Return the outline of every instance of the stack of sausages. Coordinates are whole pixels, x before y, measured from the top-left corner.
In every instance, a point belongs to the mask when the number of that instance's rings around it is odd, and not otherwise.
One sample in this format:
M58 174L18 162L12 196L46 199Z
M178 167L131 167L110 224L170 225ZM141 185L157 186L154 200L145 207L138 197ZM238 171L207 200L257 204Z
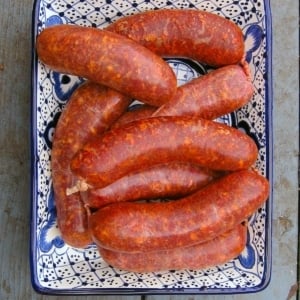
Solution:
M214 120L243 106L251 100L253 92L249 68L244 59L244 43L242 31L233 22L212 13L193 10L164 10L145 12L122 18L103 29L90 28L73 25L58 25L44 29L37 38L36 46L39 59L53 70L82 77L87 79L72 95L61 115L54 133L51 161L58 225L65 242L74 247L85 247L95 242L103 259L112 266L131 271L142 272L159 271L173 269L198 269L223 263L239 255L246 245L247 219L267 200L269 193L269 182L253 168L259 151L253 140L243 132ZM179 87L174 73L162 57L187 57L211 66L214 70ZM133 110L127 110L135 98L145 104ZM168 199L168 201L141 201L151 199Z

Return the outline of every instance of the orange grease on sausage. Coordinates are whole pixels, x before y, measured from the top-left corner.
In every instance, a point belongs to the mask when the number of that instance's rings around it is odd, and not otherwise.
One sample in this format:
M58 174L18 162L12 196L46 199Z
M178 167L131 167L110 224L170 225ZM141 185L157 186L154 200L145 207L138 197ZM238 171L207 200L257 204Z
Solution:
M131 97L155 106L159 106L174 96L177 86L176 76L167 63L160 57L136 42L115 33L95 28L65 24L46 28L37 36L36 46L39 59L44 63L54 70L63 73L73 74L107 86Z
M236 258L243 250L245 248L247 239L247 228L246 224L239 224L233 229L226 232L207 242L187 247L168 249L170 250L154 251L138 253L133 253L112 251L104 248L98 247L101 256L109 265L123 270L137 272L154 272L172 270L193 269L193 270L211 267L225 263L232 259Z
M239 63L242 59L245 51L244 39L242 31L235 23L225 18L212 13L198 10L186 9L161 9L159 10L147 11L124 17L119 19L107 27L106 30L120 34L138 42L152 51L163 56L175 56L191 58L215 67Z
M269 184L267 179L255 171L243 170L230 173L213 182L191 195L178 200L165 203L140 203L128 202L116 203L103 207L90 216L89 224L94 242L100 247L115 251L126 252L140 252L157 251L190 246L208 241L233 228L248 218L260 207L264 204L269 195Z
M66 196L66 190L74 184L74 178L70 168L70 162L72 158L89 139L105 131L127 108L130 103L130 99L123 95L106 87L90 82L86 82L79 87L71 96L58 121L53 138L53 142L51 156L52 175L55 201L57 212L57 218L58 226L61 232L63 240L69 245L82 248L88 246L91 242L91 237L88 228L88 215L79 193Z

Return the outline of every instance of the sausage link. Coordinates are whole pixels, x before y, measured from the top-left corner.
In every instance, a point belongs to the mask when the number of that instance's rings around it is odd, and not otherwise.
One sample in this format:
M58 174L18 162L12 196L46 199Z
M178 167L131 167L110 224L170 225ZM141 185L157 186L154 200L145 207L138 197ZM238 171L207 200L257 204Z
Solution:
M66 195L66 189L74 184L74 179L69 165L72 158L88 139L97 135L105 131L127 108L130 103L129 99L118 92L91 82L87 82L81 85L71 96L59 119L55 130L51 155L51 161L53 185L57 212L57 218L58 226L61 232L63 240L68 244L75 247L85 247L92 241L88 229L87 212L78 192L71 195Z
M225 263L237 257L242 252L246 245L247 237L247 228L246 223L240 224L233 229L221 234L215 238L207 242L187 247L177 248L167 250L138 253L118 252L99 247L99 252L102 258L110 265L123 270L137 272L154 272L172 270L193 269L193 270L211 267Z
M94 242L100 247L123 252L139 252L156 251L189 246L208 241L233 228L248 218L267 200L269 193L269 184L266 178L253 171L247 170L233 172L224 176L201 189L197 192L180 200L158 203L147 203L125 202L111 204L100 209L89 217L89 224Z
M164 198L178 198L192 193L204 186L220 175L216 172L187 163L174 162L176 163L162 164L155 165L147 169L141 169L133 173L131 173L123 177L109 185L101 189L91 189L87 190L83 198L87 206L95 208L99 208L110 203L128 201L142 200Z
M213 120L226 114L230 113L243 106L250 101L254 91L253 86L243 68L238 65L230 65L214 70L207 74L197 78L179 87L174 97L155 111L153 116L192 115L197 116L201 118Z
M125 112L111 127L112 128L116 128L121 126L127 123L129 123L133 121L150 117L157 109L157 107L155 107L148 105L140 105L138 106L133 108Z
M56 71L75 75L83 77L95 82L108 86L140 101L151 104L155 106L159 106L170 99L176 92L177 84L176 77L174 73L167 63L160 57L136 42L118 34L95 28L64 24L50 27L43 30L37 38L36 46L38 55L41 61Z
M148 11L121 18L107 27L106 30L120 34L138 42L154 52L162 56L181 57L187 57L215 67L239 63L243 58L245 50L244 40L242 30L233 22L225 18L209 12L185 9L183 10L177 9L163 9L161 10Z
M126 124L119 128L112 129L102 136L86 144L71 161L71 169L78 178L96 188L101 188L124 176L141 168L147 168L156 164L177 161L194 163L206 168L214 170L229 171L248 168L255 162L258 152L255 142L244 133L227 125L208 120L191 117L155 117L139 120Z

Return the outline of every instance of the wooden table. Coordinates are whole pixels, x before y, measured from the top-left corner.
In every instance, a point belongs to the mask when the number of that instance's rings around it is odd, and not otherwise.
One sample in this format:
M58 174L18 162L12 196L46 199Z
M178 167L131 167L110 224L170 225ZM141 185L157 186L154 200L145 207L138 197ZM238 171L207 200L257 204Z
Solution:
M0 241L1 273L0 299L71 299L68 297L44 296L36 293L32 288L30 280L29 253L30 191L30 106L31 102L30 95L31 39L31 19L33 0L14 0L8 1L0 0L0 100L1 123L0 142L0 184L1 188L0 213ZM217 296L92 296L78 296L78 299L115 299L130 300L145 299L149 300L182 299L253 299L287 299L290 290L297 281L298 185L298 176L297 172L298 156L299 95L298 91L299 77L298 69L299 65L297 49L299 50L298 22L299 2L294 0L283 1L277 0L272 0L271 5L273 16L273 64L274 100L273 104L274 116L274 191L273 220L273 265L271 282L265 290L257 294Z

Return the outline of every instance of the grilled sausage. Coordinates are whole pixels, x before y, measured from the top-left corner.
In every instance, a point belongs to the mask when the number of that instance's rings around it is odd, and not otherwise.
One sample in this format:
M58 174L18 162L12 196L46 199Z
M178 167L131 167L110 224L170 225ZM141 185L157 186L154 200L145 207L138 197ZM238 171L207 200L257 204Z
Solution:
M163 59L144 47L133 41L123 36L110 32L95 28L64 24L50 27L43 30L37 38L36 46L39 59L51 68L59 72L71 74L83 77L95 82L105 85L140 101L151 104L155 106L159 106L170 99L176 92L177 83L175 74L169 66Z
M192 193L206 185L218 176L219 174L210 170L198 167L198 166L187 163L175 162L177 163L161 164L155 165L147 169L141 169L135 172L129 174L123 177L109 185L101 189L88 189L84 194L83 198L87 206L97 208L104 206L110 203L128 201L142 200L164 198L178 198Z
M106 130L127 108L130 102L128 98L117 92L110 89L91 82L86 82L76 89L70 98L58 121L53 138L53 142L51 156L51 161L53 185L57 212L57 218L58 226L61 232L63 240L68 244L75 247L85 247L92 241L88 231L87 220L87 212L78 192L71 195L66 195L66 189L74 184L74 179L69 166L72 158L88 139Z
M71 161L71 168L73 172L79 179L96 188L101 188L130 173L142 168L147 168L156 164L177 161L194 163L213 170L230 171L249 168L256 160L258 152L255 142L243 132L229 126L212 121L189 117L172 117L155 117L139 120L126 124L119 128L112 129L102 136L86 144Z
M123 35L136 41L158 54L164 56L175 56L191 58L215 67L239 63L243 58L245 50L243 33L241 29L233 22L225 18L209 12L185 9L162 9L160 10L148 11L121 18L107 27L106 30Z
M253 86L249 79L249 75L244 70L244 68L238 65L230 65L214 70L207 74L197 78L179 87L174 97L164 104L154 112L153 116L162 116L191 115L206 119L215 119L224 115L230 113L243 106L250 101L254 91Z
M121 252L114 251L99 247L99 251L102 258L110 265L123 270L137 272L154 272L171 270L194 269L202 269L222 264L227 262L237 257L242 252L246 245L247 237L247 227L245 222L207 242L187 247L175 248L167 250L135 253Z
M230 173L215 181L191 195L176 201L160 203L146 203L124 202L111 204L100 209L89 217L89 224L94 242L100 247L121 252L138 252L157 251L190 246L208 241L233 228L248 218L267 200L269 193L269 184L266 178L254 171L243 170Z

